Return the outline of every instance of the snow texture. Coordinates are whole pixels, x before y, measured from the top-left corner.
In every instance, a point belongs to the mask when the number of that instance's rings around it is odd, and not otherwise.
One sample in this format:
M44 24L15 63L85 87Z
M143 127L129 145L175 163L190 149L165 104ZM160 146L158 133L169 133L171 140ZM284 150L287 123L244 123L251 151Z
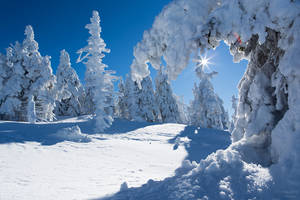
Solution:
M49 123L39 122L32 124L25 122L14 122L0 121L0 178L1 182L0 193L0 199L10 200L19 199L55 199L59 200L78 199L95 199L118 192L122 183L122 189L141 186L150 179L157 181L174 175L174 171L179 167L186 156L191 155L190 159L199 160L219 148L226 148L230 142L230 135L226 132L216 132L207 129L199 130L199 134L194 136L194 129L181 124L160 124L132 122L127 120L116 119L111 127L103 133L95 132L92 125L93 121L92 116L83 116L76 118L68 118L64 120ZM186 148L188 144L184 137L196 137L191 144L190 148ZM191 154L187 152L195 150L204 154ZM175 149L176 141L181 141ZM123 183L126 182L127 187Z
M78 142L89 142L92 140L86 135L82 134L80 128L77 126L73 126L69 128L65 128L61 129L55 134L53 136L64 140Z

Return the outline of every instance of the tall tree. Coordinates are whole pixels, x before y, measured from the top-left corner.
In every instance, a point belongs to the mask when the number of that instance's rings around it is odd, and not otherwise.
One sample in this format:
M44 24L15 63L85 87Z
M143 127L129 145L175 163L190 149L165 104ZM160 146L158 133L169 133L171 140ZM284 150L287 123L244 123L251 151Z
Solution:
M175 95L174 97L168 78L168 74L164 73L162 69L160 69L156 77L156 99L159 109L161 116L161 118L162 122L179 123L180 121L180 115L178 106L176 100Z
M78 51L79 55L77 62L81 62L84 60L88 60L84 63L86 66L86 71L85 75L86 89L87 112L91 114L96 114L96 126L97 130L102 131L107 128L112 124L113 120L113 111L114 101L113 103L114 87L113 82L116 78L113 71L106 71L107 65L103 64L102 60L105 55L102 53L108 53L111 51L106 48L106 44L100 35L101 31L99 14L97 11L93 11L93 15L90 19L91 23L86 25L86 29L88 29L91 36L89 37L87 46L83 48Z
M57 79L57 86L60 91L59 99L56 104L55 114L62 116L78 116L83 113L84 93L84 89L81 84L77 74L75 70L71 67L70 58L68 52L62 49L60 57L60 63L57 69L56 75Z
M220 98L214 91L213 85L210 80L213 76L217 74L217 72L213 72L209 73L205 72L205 67L201 61L197 62L196 73L199 78L200 78L200 82L198 86L195 83L193 91L194 95L194 99L191 103L190 108L190 112L189 110L190 116L191 124L194 125L207 128L226 129L228 125L228 115L225 111L223 106L223 102Z
M2 85L0 109L0 115L2 119L25 121L28 121L28 116L27 112L28 103L33 95L36 113L36 119L39 121L44 121L53 120L54 116L53 111L57 95L55 87L55 76L53 75L49 56L42 57L38 50L38 44L34 39L34 33L31 26L26 26L25 33L26 37L22 44L17 42L7 49L4 67L4 81L2 81Z
M234 125L237 119L237 106L238 98L233 95L232 98L232 105L233 113L231 117L230 128L229 127L230 132L232 132L234 128L235 125Z
M138 100L138 105L140 112L141 118L149 122L154 122L158 121L159 114L159 110L157 105L153 88L151 76L150 78L150 75L142 79L141 86L141 90L138 97L139 101Z
M137 121L141 121L145 120L141 117L141 112L139 104L140 104L140 95L141 91L136 81L133 81L131 76L127 76L126 78L125 87L125 100L127 108L128 114L128 118L126 119Z

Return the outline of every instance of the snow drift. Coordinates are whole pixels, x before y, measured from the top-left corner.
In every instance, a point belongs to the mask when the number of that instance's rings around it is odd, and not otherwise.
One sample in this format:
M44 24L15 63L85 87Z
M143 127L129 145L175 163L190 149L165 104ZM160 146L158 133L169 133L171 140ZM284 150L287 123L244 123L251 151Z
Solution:
M161 57L165 62L169 77L175 79L187 65L191 54L196 54L199 49L203 52L205 49L216 48L222 40L228 45L235 62L245 59L250 60L246 71L239 85L239 99L237 111L237 117L232 135L232 145L227 149L211 155L185 174L157 183L150 182L141 188L121 192L111 199L251 199L255 198L260 199L270 198L275 199L295 199L300 198L300 175L299 171L300 163L299 153L300 129L300 63L297 57L300 53L300 1L290 0L175 0L163 9L150 30L145 32L142 41L138 43L134 51L135 58L131 67L132 77L136 80L140 80L149 74L148 63L158 70L161 66Z

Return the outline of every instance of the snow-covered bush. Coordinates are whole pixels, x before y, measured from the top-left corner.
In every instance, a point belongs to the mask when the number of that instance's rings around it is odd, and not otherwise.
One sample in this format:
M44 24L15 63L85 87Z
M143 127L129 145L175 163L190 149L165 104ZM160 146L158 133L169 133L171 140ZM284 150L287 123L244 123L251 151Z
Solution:
M92 140L86 135L81 133L81 130L78 125L67 128L60 129L58 132L53 135L54 137L65 140L69 141L78 142L89 142Z
M194 99L191 103L189 111L190 117L190 123L193 125L202 127L207 128L213 128L223 130L227 129L228 123L228 115L225 111L223 106L223 102L220 98L214 91L213 85L211 84L211 78L218 73L212 71L211 73L205 72L205 66L201 64L200 59L195 71L200 81L198 87L195 83L193 91L194 95Z
M61 116L78 116L83 113L84 97L84 89L80 82L80 81L76 72L71 66L69 54L63 49L60 56L60 63L57 69L56 75L57 81L57 87L59 91L59 98L56 103L55 114Z
M87 114L96 114L96 126L97 130L102 131L107 128L111 125L113 121L114 91L114 87L113 82L116 78L113 71L106 71L107 65L103 64L102 60L105 55L102 53L108 53L111 51L106 48L106 44L100 35L101 31L99 14L97 11L93 11L93 15L90 19L91 23L86 25L86 29L88 29L91 36L89 37L87 46L79 50L78 53L80 54L77 62L81 62L86 59L87 61L83 63L86 65L85 82L86 92L86 96L85 100L86 102ZM82 56L83 52L86 54Z
M28 103L33 95L33 97L35 106L36 120L43 121L53 120L54 115L53 111L55 104L56 97L55 80L55 76L53 75L49 56L42 57L38 50L38 44L34 39L34 33L31 26L26 26L25 33L26 37L22 44L16 42L16 44L8 48L6 53L5 62L2 61L2 79L2 87L0 101L0 115L1 119L24 121L30 120L27 117L31 114L27 114Z

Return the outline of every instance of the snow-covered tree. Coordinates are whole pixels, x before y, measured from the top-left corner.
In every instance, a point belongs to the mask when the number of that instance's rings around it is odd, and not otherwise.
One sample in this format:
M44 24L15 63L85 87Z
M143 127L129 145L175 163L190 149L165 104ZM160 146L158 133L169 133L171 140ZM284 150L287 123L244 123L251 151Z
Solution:
M141 121L145 120L141 117L141 112L139 104L140 99L140 95L141 91L137 82L132 80L131 76L127 76L126 78L125 85L125 102L127 109L126 109L128 113L127 114L127 119L135 121Z
M232 132L234 128L234 126L235 122L237 118L236 114L237 116L237 106L238 98L233 95L231 100L232 104L232 106L233 112L231 118L230 127L229 131Z
M175 97L178 108L179 114L179 119L180 119L178 123L188 124L189 120L188 110L187 106L184 102L184 98L182 97L181 97L174 95Z
M175 96L174 96L168 79L168 75L161 69L158 73L156 77L156 83L155 81L156 87L156 99L159 109L161 116L161 118L162 122L177 123L181 122L179 117L180 115L178 107Z
M55 111L56 115L65 116L78 116L83 113L84 93L84 89L80 82L80 81L76 72L71 66L70 59L68 52L62 49L60 57L60 63L57 69L56 75L57 79L57 87L59 90L59 98L57 102L56 101L56 106Z
M144 121L153 122L158 121L159 111L157 106L154 92L151 77L149 76L145 77L142 81L140 87L137 82L132 80L130 76L126 76L125 86L122 80L120 81L119 86L118 111L118 116L127 119L137 121Z
M113 81L117 78L112 74L115 72L106 70L107 65L103 64L102 60L105 55L102 53L108 53L111 51L106 48L106 44L100 35L101 31L99 14L97 11L93 11L93 15L90 19L91 23L86 25L86 29L88 29L91 36L89 37L87 46L83 48L78 51L79 55L78 62L82 62L84 60L88 60L84 63L86 66L85 80L86 86L86 97L85 101L87 102L87 113L96 114L96 126L97 130L101 131L108 127L112 124L113 120L114 92L114 88ZM81 55L85 53L85 55Z
M200 60L196 68L196 73L200 80L198 87L195 83L193 91L194 95L194 99L191 103L190 109L189 113L190 113L191 124L193 125L207 128L226 129L228 125L228 115L225 111L223 106L223 102L220 98L214 91L213 85L210 80L213 76L217 74L217 72L213 72L209 73L205 72L205 67Z
M55 76L53 75L49 56L42 57L38 50L38 44L34 39L34 33L31 26L26 26L25 33L26 37L22 44L18 43L18 42L7 49L4 67L4 77L5 81L3 81L1 96L0 115L2 119L28 121L28 117L27 113L28 103L33 95L33 97L35 104L36 117L37 121L44 121L53 120L54 116L53 111L55 104L56 97L55 80Z
M115 110L116 116L120 117L121 118L128 119L128 111L126 103L125 88L125 86L122 78L120 78L118 85L118 89L119 89L118 93L118 97L116 105L116 109Z
M27 107L27 118L28 122L33 123L37 122L36 121L36 115L35 106L35 102L33 96L30 96L29 99Z
M152 122L158 121L159 114L159 110L157 105L155 96L153 88L152 80L150 76L148 76L144 78L141 83L141 90L139 94L140 94L138 98L138 105L140 112L141 116L145 121Z

